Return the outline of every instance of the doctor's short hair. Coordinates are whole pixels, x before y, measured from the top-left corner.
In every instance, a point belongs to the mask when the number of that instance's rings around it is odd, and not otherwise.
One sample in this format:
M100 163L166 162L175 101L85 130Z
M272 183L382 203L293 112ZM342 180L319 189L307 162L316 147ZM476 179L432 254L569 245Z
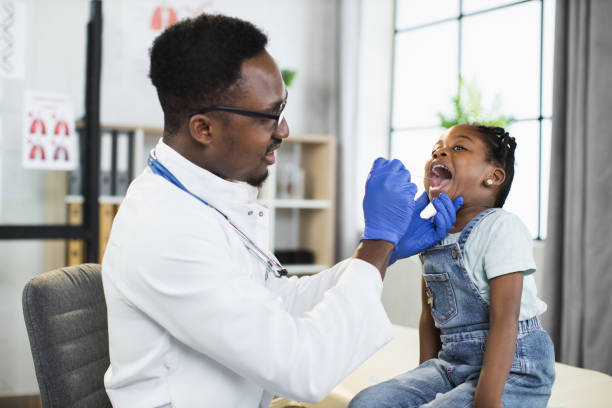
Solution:
M262 31L247 21L222 15L203 14L198 17L181 21L171 26L155 39L150 50L150 70L149 75L156 89L161 106L164 112L166 132L175 132L189 115L208 106L231 102L232 96L229 92L229 88L240 80L242 61L258 55L265 50L268 39Z

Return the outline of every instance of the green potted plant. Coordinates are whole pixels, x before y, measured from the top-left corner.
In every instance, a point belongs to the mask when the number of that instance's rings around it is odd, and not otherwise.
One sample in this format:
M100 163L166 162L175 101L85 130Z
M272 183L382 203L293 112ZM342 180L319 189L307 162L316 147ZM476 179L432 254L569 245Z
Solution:
M499 113L501 103L499 95L496 96L490 109L486 110L482 103L482 95L475 82L468 82L459 77L458 88L458 93L452 100L454 113L448 116L439 112L440 126L444 128L449 128L457 124L472 123L479 123L488 126L496 126L505 128L512 124L515 120L513 117L504 115Z
M286 69L282 69L281 72L282 78L288 88L291 84L295 78L296 74L295 70Z

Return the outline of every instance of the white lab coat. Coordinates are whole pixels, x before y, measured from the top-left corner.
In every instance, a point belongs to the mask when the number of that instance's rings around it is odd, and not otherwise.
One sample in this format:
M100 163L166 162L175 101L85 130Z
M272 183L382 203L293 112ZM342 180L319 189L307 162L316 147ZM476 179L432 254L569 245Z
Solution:
M377 269L367 262L351 258L310 278L265 278L265 268L247 249L237 234L222 216L147 168L131 185L115 219L102 266L103 282L108 311L110 365L105 376L105 386L114 408L128 408L168 406L179 408L197 407L236 408L266 407L274 394L302 401L322 400L331 389L392 337L392 328L380 301L382 282ZM187 188L223 211L264 250L268 250L268 210L256 202L257 189L242 183L228 182L193 164L160 141L156 147L157 157Z

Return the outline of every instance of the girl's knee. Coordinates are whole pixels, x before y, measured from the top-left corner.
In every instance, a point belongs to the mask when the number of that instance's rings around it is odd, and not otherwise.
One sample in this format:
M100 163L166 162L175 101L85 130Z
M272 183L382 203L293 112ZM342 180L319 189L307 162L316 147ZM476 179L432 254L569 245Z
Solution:
M364 408L376 406L383 406L379 400L380 393L375 390L376 386L365 389L359 392L351 401L348 406L348 408Z
M361 391L353 398L347 408L370 408L374 407L387 408L397 408L401 406L397 404L397 397L394 387L391 387L387 381L379 384L366 388Z

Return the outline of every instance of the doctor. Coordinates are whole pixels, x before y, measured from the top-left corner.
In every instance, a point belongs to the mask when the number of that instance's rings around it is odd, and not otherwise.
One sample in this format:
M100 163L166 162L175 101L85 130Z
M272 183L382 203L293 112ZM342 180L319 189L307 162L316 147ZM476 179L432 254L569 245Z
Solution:
M265 49L268 38L248 22L223 16L204 15L175 24L156 39L151 50L150 74L164 112L164 135L150 155L146 170L132 183L116 217L102 265L103 282L108 311L110 365L105 376L105 388L115 408L162 407L214 407L243 408L267 407L274 394L302 401L320 401L339 382L393 336L392 327L380 302L383 275L393 253L393 259L412 255L444 236L455 220L455 207L447 197L433 202L438 210L434 224L417 216L426 202L413 200L416 188L400 161L376 160L367 181L364 202L365 234L354 256L312 277L289 279L268 248L268 210L256 202L257 188L266 178L269 166L275 162L275 151L290 132L283 114L288 95L275 62Z

